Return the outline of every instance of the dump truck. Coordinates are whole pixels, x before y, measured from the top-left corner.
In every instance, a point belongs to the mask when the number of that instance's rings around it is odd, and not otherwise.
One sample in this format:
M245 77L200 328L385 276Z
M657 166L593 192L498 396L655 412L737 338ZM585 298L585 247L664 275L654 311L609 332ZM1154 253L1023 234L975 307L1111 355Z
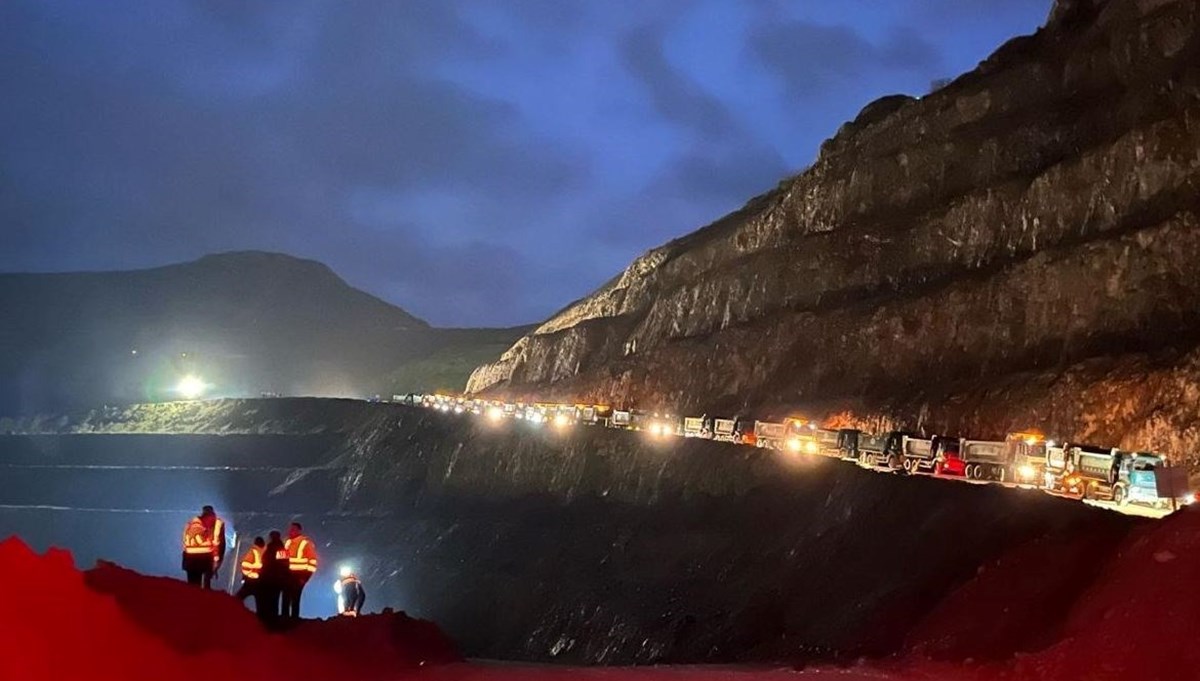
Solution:
M685 417L683 421L683 436L688 437L712 438L711 420L705 417Z
M632 415L630 411L624 410L613 410L610 424L612 428L630 429L632 426Z
M1046 465L1046 442L1040 434L1025 432L1009 434L1004 441L988 441L963 438L959 443L958 457L962 460L964 477L976 480L988 480L1041 486L1041 481Z
M789 441L789 423L783 422L755 421L754 426L755 443L757 447L783 450Z
M1157 453L1124 451L1114 448L1074 444L1049 448L1044 479L1047 490L1083 499L1109 501L1122 505L1132 503L1161 508L1171 508L1180 503L1189 504L1194 497L1187 491L1187 469L1170 467L1165 456Z

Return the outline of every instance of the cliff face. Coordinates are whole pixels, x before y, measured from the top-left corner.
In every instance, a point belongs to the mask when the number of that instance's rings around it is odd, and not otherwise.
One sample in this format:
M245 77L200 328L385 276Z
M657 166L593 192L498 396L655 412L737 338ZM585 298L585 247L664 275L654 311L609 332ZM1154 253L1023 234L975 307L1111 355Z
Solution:
M1192 418L1128 373L1139 368L1168 383L1194 379L1200 318L1192 313L1200 299L1198 210L1200 206L1200 41L1196 0L1089 0L1057 3L1046 28L1009 42L974 70L925 98L887 97L872 104L824 144L816 164L715 223L642 256L609 284L563 311L517 343L496 363L475 370L469 391L600 400L682 410L751 410L761 415L791 409L954 429L971 426L987 435L1049 417L1041 426L1064 437L1140 438L1135 420L1142 409L1168 420ZM1061 375L1076 381L1056 388L1060 397L1093 403L1098 411L1071 410L1049 400ZM1189 450L1197 441L1136 444Z

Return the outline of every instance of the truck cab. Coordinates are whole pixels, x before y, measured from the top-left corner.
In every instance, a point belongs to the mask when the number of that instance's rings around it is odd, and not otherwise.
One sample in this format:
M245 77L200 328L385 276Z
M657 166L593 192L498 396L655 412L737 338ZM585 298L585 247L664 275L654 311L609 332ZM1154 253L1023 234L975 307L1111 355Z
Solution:
M860 465L869 468L880 468L896 472L903 470L903 459L902 440L905 434L898 431L890 431L880 434L861 432L858 436L858 461Z

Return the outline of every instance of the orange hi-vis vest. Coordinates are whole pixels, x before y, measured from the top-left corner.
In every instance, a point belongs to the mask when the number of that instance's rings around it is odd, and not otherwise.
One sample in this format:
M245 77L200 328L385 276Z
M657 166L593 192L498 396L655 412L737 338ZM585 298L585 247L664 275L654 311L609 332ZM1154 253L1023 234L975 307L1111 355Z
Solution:
M314 573L317 569L318 560L313 542L305 536L301 535L293 539L289 538L285 543L285 548L287 552L289 568L292 572L301 572Z
M247 579L257 579L261 576L261 572L263 565L263 549L257 546L252 545L241 561L241 569L243 576Z
M203 522L199 517L195 517L186 525L183 535L183 552L189 555L204 554L215 555L216 547L213 536L205 527Z

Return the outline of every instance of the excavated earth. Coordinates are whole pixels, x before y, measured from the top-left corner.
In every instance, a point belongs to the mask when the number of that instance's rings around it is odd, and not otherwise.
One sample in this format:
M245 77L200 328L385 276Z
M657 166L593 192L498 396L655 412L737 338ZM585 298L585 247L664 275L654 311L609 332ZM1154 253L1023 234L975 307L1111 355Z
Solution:
M1200 273L1200 11L1195 0L1059 0L1045 28L1005 44L975 69L925 97L891 96L874 102L823 145L815 165L711 225L646 253L603 288L566 308L511 348L498 363L477 368L467 390L497 395L589 400L679 411L779 416L791 410L862 424L994 437L1034 425L1062 438L1161 450L1196 467L1200 460L1200 425L1194 407L1200 375Z
M793 459L765 450L697 440L649 441L638 434L582 426L567 432L540 431L518 421L503 424L394 405L331 400L293 399L198 402L110 409L66 418L9 422L0 442L0 535L21 534L37 549L56 544L71 549L83 565L100 556L145 572L178 576L178 531L199 505L213 502L244 538L300 518L319 545L323 568L307 592L306 614L331 615L334 566L355 563L368 586L370 611L390 606L438 623L468 656L577 663L766 662L842 659L902 653L906 641L944 659L986 659L1041 647L1054 638L1076 596L1092 584L1099 566L1141 521L1036 492L875 473L830 458ZM1044 547L1055 547L1053 559L1029 558L1030 573L1010 585L1027 596L988 613L989 630L1004 634L951 644L928 633L953 605L950 595L1003 556L1042 556Z

